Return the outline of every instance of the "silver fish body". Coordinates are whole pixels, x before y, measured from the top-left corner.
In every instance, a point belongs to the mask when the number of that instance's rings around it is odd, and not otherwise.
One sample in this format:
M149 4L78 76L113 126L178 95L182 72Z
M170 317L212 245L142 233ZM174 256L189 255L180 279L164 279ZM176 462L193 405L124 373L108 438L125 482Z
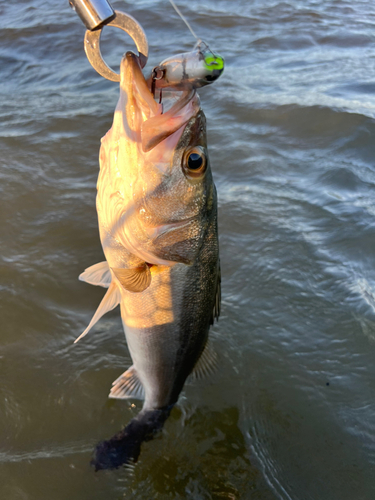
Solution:
M142 442L151 439L155 431L161 428L171 409L176 402L187 378L193 371L202 372L210 370L215 361L207 346L209 326L219 314L220 298L220 279L216 190L213 182L207 150L205 118L195 92L185 92L165 114L154 100L141 71L137 57L128 52L121 63L120 99L116 109L112 128L102 140L97 202L100 235L106 261L86 270L79 278L90 283L108 287L107 293L84 335L104 313L120 304L122 321L133 365L113 383L110 397L121 398L133 397L144 398L144 406L139 415L119 434L98 446L94 462L96 469L116 467L123 463L137 460Z

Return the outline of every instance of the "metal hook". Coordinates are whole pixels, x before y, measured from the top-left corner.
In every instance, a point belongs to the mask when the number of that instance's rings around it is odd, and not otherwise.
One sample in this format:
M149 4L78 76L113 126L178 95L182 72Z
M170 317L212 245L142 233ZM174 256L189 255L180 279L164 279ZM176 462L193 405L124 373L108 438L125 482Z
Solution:
M146 65L148 57L148 43L146 35L141 26L133 17L120 11L115 11L115 18L105 25L119 28L128 33L133 40L137 48L139 54L140 64L142 68ZM100 39L102 28L100 28L93 31L86 30L84 42L84 48L88 59L90 63L99 74L110 81L120 82L120 75L112 70L104 61L100 49Z
M155 84L157 80L161 80L164 76L164 70L157 66L155 67L154 67L151 73L151 92L155 98ZM161 94L159 98L160 100L161 103Z

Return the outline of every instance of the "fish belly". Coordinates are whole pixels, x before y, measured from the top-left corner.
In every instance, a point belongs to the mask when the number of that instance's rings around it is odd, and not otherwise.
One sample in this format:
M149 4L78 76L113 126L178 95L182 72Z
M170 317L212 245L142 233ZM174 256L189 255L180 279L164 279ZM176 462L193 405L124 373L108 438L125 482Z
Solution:
M158 409L167 407L175 403L186 379L200 356L207 341L212 299L214 295L214 282L201 282L204 275L199 261L193 265L177 264L171 267L154 268L151 286L142 293L134 294L124 293L121 302L121 314L128 346L137 375L144 388L145 394L144 409ZM196 293L207 287L213 288L205 293ZM201 300L205 301L207 294L209 298L208 303L202 305Z

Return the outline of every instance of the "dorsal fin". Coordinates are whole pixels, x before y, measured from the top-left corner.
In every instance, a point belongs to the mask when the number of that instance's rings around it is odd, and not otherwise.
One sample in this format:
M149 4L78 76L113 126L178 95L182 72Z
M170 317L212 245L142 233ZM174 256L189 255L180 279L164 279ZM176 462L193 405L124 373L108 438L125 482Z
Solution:
M215 296L215 300L211 318L210 324L213 325L215 319L218 321L220 315L221 299L221 275L220 260L218 263L218 274L216 292Z
M79 340L84 337L103 315L116 307L120 302L121 298L121 294L116 283L111 283L107 291L94 315L88 326L85 330L74 342L75 344Z
M210 375L216 371L218 362L218 358L216 353L212 346L211 342L208 340L204 349L193 370L189 377L190 381L200 380Z
M112 277L109 266L107 261L103 261L96 264L88 268L82 273L79 276L79 280L86 282L90 284L103 287L108 288L111 283Z
M151 274L149 266L145 262L143 265L132 269L112 268L112 270L119 281L124 288L128 291L138 293L144 291L151 283Z
M111 392L110 390L109 398L125 399L130 398L140 399L144 399L144 390L143 386L138 377L135 367L133 365L127 370L119 377L113 382Z

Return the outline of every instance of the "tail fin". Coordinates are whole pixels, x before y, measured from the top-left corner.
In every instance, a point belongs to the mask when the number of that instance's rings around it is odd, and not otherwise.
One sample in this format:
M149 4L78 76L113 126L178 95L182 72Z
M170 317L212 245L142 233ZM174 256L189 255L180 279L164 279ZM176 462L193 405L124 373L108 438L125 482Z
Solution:
M143 410L121 431L116 434L110 439L99 443L96 448L94 457L91 462L96 471L103 469L114 469L127 464L136 463L139 457L142 443L152 440L157 432L161 430L171 411L173 405L164 409L150 410Z

